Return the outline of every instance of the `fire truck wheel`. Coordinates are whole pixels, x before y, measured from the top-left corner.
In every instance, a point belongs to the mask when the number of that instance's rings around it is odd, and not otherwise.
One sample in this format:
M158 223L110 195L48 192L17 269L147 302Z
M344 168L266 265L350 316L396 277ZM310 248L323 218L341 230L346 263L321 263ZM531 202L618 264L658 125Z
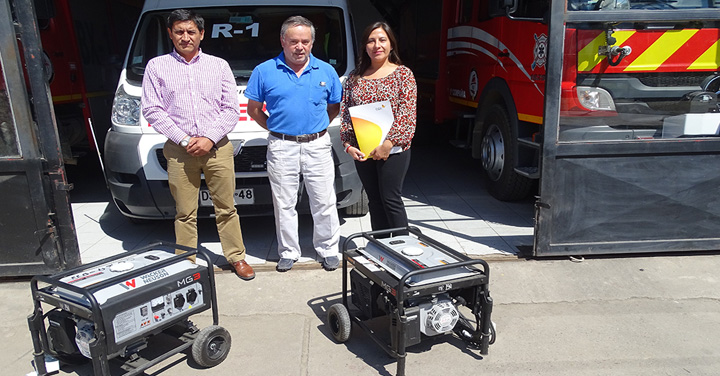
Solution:
M351 323L349 313L346 307L340 303L336 303L330 307L327 314L327 318L331 331L333 337L337 342L342 343L348 340L351 332Z
M515 201L527 197L532 186L532 180L516 173L514 169L516 161L517 140L511 129L509 117L503 106L496 104L491 107L484 119L484 127L481 150L481 161L486 174L489 180L489 185L488 189L491 195L501 201Z
M224 361L228 354L231 346L231 338L229 332L221 326L213 325L202 329L198 334L192 346L192 357L198 365L209 368L219 364Z

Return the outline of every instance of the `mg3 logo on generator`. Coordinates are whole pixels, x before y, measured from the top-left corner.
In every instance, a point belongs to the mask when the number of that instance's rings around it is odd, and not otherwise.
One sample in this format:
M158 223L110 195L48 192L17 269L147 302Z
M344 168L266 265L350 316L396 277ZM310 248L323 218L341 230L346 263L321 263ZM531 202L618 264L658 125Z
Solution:
M193 282L199 279L200 279L200 273L196 273L194 274L186 277L178 281L177 282L177 286L180 287L185 286L183 285L188 285Z

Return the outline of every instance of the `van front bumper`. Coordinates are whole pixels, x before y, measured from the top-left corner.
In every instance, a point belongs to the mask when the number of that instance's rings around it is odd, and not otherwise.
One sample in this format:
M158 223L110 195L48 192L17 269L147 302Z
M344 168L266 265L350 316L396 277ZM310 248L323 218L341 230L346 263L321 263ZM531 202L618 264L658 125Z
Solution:
M170 191L167 179L150 179L146 176L144 163L150 164L162 164L158 159L163 159L150 152L145 163L140 157L139 146L142 138L148 135L122 133L110 130L105 140L104 154L104 165L107 182L114 204L123 215L137 219L175 219L175 203ZM362 197L362 186L351 157L344 153L339 138L339 129L333 126L329 131L333 142L333 157L335 164L335 185L338 209L353 205ZM273 215L272 196L269 181L265 173L257 172L248 173L236 172L236 188L252 188L255 197L253 205L237 205L239 216ZM302 213L309 213L307 194L301 190L298 210ZM200 206L198 210L198 218L214 217L213 207Z

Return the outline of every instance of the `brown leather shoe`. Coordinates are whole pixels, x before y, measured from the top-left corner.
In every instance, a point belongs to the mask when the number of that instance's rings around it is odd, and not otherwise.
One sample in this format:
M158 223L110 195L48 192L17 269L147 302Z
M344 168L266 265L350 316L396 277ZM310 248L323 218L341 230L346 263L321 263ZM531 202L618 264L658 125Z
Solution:
M255 277L255 273L252 267L248 264L247 264L245 260L241 260L232 264L233 267L236 273L241 279L246 280L251 280Z

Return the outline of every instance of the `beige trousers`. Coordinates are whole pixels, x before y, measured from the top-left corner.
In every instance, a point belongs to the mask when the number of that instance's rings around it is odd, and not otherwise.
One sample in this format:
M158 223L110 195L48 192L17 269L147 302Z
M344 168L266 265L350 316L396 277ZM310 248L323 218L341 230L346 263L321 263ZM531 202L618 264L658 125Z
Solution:
M238 215L234 204L235 178L232 143L225 137L216 144L217 149L212 150L204 156L196 157L189 155L184 148L171 141L165 143L163 151L167 161L170 189L176 204L176 215L174 225L177 244L194 248L198 247L197 214L199 203L199 191L201 183L201 174L205 174L205 181L213 201L217 228L223 252L228 262L233 263L245 259L245 249Z

